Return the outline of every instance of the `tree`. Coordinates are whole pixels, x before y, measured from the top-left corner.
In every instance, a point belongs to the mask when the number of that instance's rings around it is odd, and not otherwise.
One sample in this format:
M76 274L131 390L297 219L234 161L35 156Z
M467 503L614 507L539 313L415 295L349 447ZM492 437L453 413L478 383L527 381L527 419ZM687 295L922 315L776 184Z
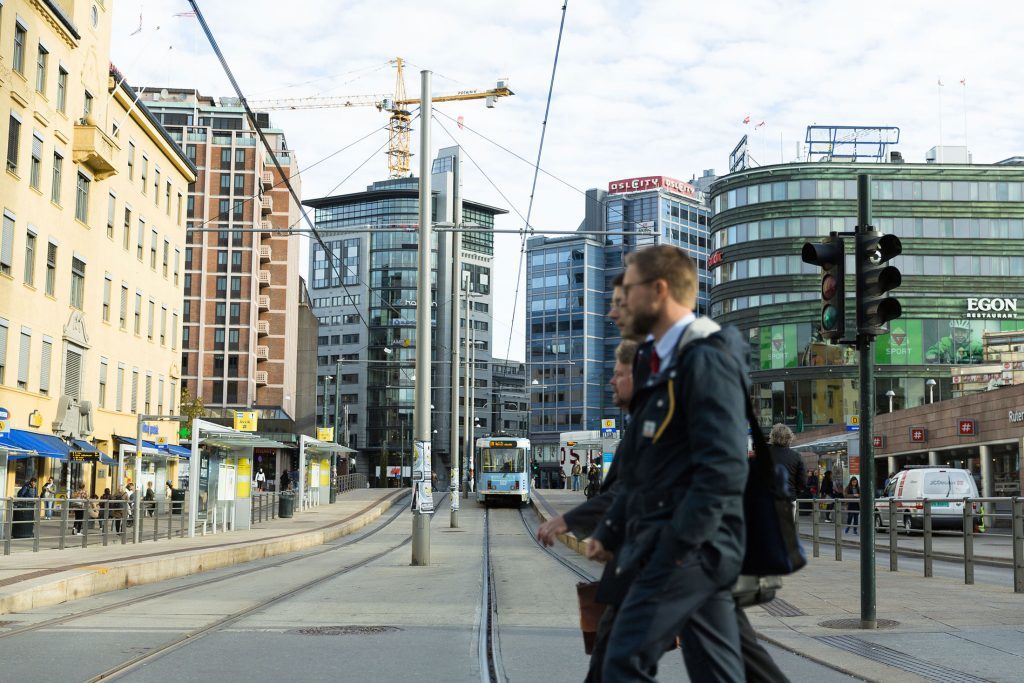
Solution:
M189 417L189 422L182 425L178 435L182 438L189 438L192 420L206 416L206 412L205 405L201 397L192 395L186 387L181 388L179 415Z

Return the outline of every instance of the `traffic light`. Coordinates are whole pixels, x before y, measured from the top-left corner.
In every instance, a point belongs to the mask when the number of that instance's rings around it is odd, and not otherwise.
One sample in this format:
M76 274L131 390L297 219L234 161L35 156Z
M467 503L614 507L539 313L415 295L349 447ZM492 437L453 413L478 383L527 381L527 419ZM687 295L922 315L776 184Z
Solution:
M843 238L831 234L823 243L807 242L802 247L802 260L806 263L822 267L821 294L822 309L820 317L821 337L827 340L838 341L843 337L845 330L845 313L844 309L845 295L844 279L845 271L845 252Z
M888 321L901 317L901 305L897 299L887 296L888 292L900 286L902 279L900 271L895 267L885 263L902 253L902 248L899 238L891 234L882 234L873 231L856 235L857 287L856 301L857 305L857 327L859 335L877 336L888 332L885 326Z

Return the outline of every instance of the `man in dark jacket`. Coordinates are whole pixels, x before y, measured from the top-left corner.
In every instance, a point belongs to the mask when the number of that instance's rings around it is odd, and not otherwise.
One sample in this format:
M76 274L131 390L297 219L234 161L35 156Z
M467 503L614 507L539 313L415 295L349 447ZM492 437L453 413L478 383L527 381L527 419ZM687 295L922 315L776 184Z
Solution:
M806 482L806 470L802 458L798 452L790 448L793 438L793 432L784 424L779 423L774 425L771 431L769 439L772 461L776 468L784 468L786 472L787 492L790 501L795 501Z
M623 284L624 306L635 332L654 335L649 378L634 392L632 424L625 434L615 499L588 545L587 554L593 559L610 559L615 552L616 574L630 576L614 622L603 663L603 680L651 680L667 644L679 633L691 680L740 681L744 676L731 586L738 575L744 550L742 494L747 475L746 370L747 345L734 329L721 330L707 318L695 323L696 267L692 259L679 249L664 244L629 254ZM716 333L716 344L700 341L710 333Z

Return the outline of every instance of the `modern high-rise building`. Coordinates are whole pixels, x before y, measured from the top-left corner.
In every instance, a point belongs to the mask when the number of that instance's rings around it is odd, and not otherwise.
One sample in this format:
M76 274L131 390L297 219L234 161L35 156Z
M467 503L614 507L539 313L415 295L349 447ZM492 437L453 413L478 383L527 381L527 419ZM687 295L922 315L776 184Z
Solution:
M416 316L424 313L417 303L418 180L412 177L375 182L366 191L303 201L314 209L316 226L328 249L316 243L310 253L311 295L320 326L318 350L318 423L329 426L339 414L338 430L344 431L346 413L350 444L368 461L372 478L382 463L394 467L411 465L415 387ZM494 218L506 211L467 199L462 201L463 224L481 229L462 233L461 265L464 282L468 283L470 329L475 335L475 403L481 431L491 429L488 405L491 380L491 286ZM451 321L453 316L451 290L453 255L452 232L437 231L432 244L433 335L432 448L435 469L445 470L450 464ZM442 226L454 223L457 175L461 151L454 147L440 150L432 165L433 222ZM460 322L459 349L465 349L465 311L454 311ZM460 377L464 377L466 357L463 353Z
M490 417L494 432L503 432L513 436L527 437L529 430L529 411L526 366L525 362L493 357L491 366Z
M189 190L187 208L190 231L185 257L182 374L185 385L192 395L202 398L212 418L229 418L235 410L255 410L260 420L275 421L286 432L294 431L294 424L312 418L298 412L297 379L299 307L300 303L299 236L282 231L299 223L300 209L283 182L282 172L299 192L298 164L282 130L272 127L267 114L256 114L259 127L268 140L282 168L277 168L236 98L211 98L191 89L148 87L142 98L198 168L198 177Z
M133 454L138 414L175 414L181 381L179 344L183 304L182 256L185 245L185 198L197 170L109 60L111 20L109 3L34 2L11 0L0 6L0 82L5 170L0 176L0 406L4 408L0 433L0 496L10 496L28 479L53 477L62 488L84 485L90 493L118 486L114 466L119 449L129 444ZM165 446L147 448L142 482L153 482L158 491L175 474L176 458ZM175 428L163 422L153 435L176 441ZM68 451L85 451L86 462L70 460Z
M531 407L529 432L539 461L556 459L559 433L599 429L603 418L621 419L618 408L614 408L609 384L614 364L614 351L619 341L618 329L606 318L610 305L611 281L623 271L623 258L629 251L655 244L672 244L686 250L698 264L698 312L705 315L708 305L707 228L710 211L702 193L691 184L659 175L611 181L607 190L588 190L580 234L566 237L537 237L527 240L527 358ZM703 183L713 177L713 171L706 171Z

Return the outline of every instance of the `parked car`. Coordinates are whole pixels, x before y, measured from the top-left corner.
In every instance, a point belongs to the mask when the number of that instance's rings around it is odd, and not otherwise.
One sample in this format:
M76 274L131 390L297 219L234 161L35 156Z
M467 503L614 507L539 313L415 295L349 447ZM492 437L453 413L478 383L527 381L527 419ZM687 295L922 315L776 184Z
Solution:
M887 530L889 523L889 499L896 499L896 525L908 533L923 528L923 499L946 499L931 503L932 529L948 529L963 530L964 502L950 499L979 498L977 484L968 470L938 467L912 467L900 471L891 479L880 497L876 500L874 519L876 529ZM975 513L978 509L977 503L970 503Z

